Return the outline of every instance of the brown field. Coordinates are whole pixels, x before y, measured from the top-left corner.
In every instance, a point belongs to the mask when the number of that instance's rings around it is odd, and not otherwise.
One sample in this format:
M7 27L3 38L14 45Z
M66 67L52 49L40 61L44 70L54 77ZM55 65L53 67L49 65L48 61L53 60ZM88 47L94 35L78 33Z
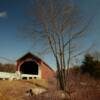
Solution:
M25 80L17 80L19 81L15 80L14 81L4 80L0 80L0 100L100 100L100 82L99 80L95 80L89 77L90 76L86 76L76 77L78 76L72 77L70 75L69 82L67 89L68 91L65 93L62 91L57 90L56 86L56 82L54 79L53 81L49 80L48 84L47 81L43 80L29 80L31 81ZM33 96L30 96L26 95L26 91L31 88L32 89L37 88L40 87L46 89L47 91L43 93L37 95L33 94Z
M43 88L47 88L47 84L48 85L46 81L44 80L36 80L38 81L32 80L29 81L25 80L15 80L11 81L7 80L0 80L0 100L25 100L23 99L26 95L26 91L31 88L31 89L39 87Z

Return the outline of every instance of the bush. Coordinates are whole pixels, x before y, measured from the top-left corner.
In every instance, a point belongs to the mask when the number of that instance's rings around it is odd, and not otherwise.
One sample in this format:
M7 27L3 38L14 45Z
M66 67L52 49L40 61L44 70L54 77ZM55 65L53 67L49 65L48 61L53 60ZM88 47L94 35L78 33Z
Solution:
M80 67L81 71L82 74L87 73L91 76L95 78L100 78L100 61L93 59L95 58L90 55L91 54L86 54L88 55L85 55L85 57L83 61L83 63Z

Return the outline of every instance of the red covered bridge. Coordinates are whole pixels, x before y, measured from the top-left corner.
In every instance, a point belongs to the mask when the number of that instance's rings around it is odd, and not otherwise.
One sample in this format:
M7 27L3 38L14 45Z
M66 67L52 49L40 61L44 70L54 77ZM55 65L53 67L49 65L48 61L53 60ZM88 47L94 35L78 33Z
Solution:
M30 79L34 78L39 79L43 78L44 79L49 79L54 78L55 74L54 70L49 66L42 60L36 56L29 52L29 53L26 54L17 60L17 68L16 66L17 70L16 68L17 72L16 70L17 76L17 78L20 79Z

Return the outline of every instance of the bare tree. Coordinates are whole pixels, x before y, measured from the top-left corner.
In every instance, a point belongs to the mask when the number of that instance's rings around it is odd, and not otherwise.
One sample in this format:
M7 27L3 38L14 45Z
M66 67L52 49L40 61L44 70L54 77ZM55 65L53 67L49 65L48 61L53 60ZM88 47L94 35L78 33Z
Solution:
M71 0L37 0L33 0L33 6L30 11L31 13L29 14L32 19L31 22L32 22L30 26L29 27L30 33L33 33L29 36L33 36L32 35L35 37L36 36L40 38L41 37L43 43L43 41L47 43L47 49L49 45L49 49L50 48L52 52L56 62L57 72L57 77L60 89L66 91L66 83L67 79L66 76L68 76L68 70L70 66L71 55L73 50L72 44L76 41L75 40L79 39L83 34L88 25L88 24L84 26L84 23L80 23L81 21L79 11L77 6L73 5L70 1ZM67 67L67 71L66 73L66 69ZM39 43L41 42L40 40ZM45 47L46 49L46 44ZM82 26L83 24L83 28Z

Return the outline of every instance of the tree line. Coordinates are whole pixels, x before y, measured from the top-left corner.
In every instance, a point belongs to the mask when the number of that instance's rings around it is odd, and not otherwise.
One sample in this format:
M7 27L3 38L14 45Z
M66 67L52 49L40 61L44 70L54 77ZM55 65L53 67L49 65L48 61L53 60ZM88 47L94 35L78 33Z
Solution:
M93 77L97 79L98 77L100 80L100 61L98 56L100 55L95 56L91 54L86 54L80 67L80 71L82 74L86 74L86 73Z
M15 72L16 70L16 68L14 64L4 64L0 63L0 72Z
M98 52L94 52L96 53L90 53L92 54L89 53L85 55L84 56L84 57L81 64L80 65L72 66L74 67L70 68L72 74L73 73L76 75L80 75L78 74L83 75L88 75L93 78L98 79L100 79L100 53Z

